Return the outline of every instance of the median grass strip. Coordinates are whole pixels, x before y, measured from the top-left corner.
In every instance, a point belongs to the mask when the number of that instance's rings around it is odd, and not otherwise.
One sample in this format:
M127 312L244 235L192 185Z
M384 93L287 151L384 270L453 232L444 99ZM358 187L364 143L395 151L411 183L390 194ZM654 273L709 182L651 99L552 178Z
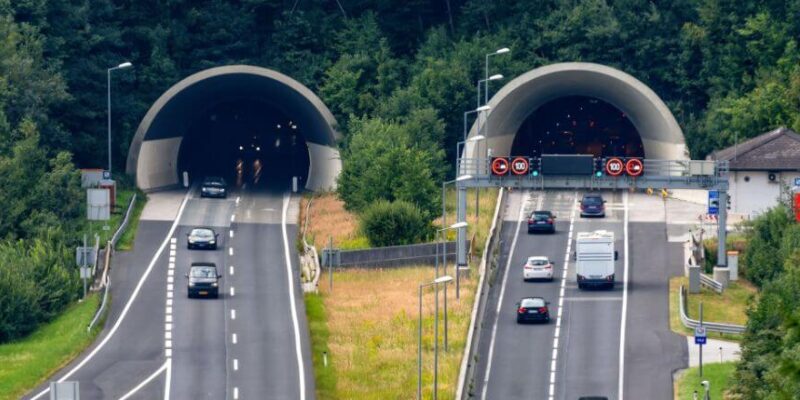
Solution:
M122 251L128 251L133 249L133 245L138 227L141 214L147 202L147 198L145 193L137 190L137 197L128 226L122 234L116 246L116 249ZM124 218L124 213L127 211L127 207L130 201L130 198L122 209L122 218Z
M17 399L43 382L51 375L67 364L92 343L99 330L99 327L88 333L86 329L99 305L100 298L99 294L91 294L84 302L77 302L67 308L65 312L48 324L43 325L27 337L21 340L0 345L0 399Z
M699 319L699 304L702 300L704 310L704 321L745 325L747 321L746 311L751 297L756 295L757 291L755 287L747 281L741 280L730 284L721 295L704 287L699 294L688 294L687 305L687 315L693 319ZM672 277L670 281L670 322L671 328L674 332L685 335L694 335L693 331L684 327L680 321L678 292L681 285L688 287L688 277ZM708 337L730 340L740 340L742 335L722 334L709 332Z
M721 400L730 398L724 394L728 388L737 364L733 362L723 363L705 364L703 367L703 377L699 377L699 371L698 367L693 367L686 370L682 371L675 383L675 399L680 400L693 399L693 391L697 391L699 399L704 399L704 389L701 384L701 381L705 380L709 381L710 387L710 399Z
M414 267L383 269L350 269L334 273L334 290L329 292L327 280L320 281L320 294L306 296L308 317L311 333L318 399L410 399L416 396L417 378L418 288L420 283L433 281L434 269L429 266ZM439 395L443 398L454 397L474 296L476 282L474 278L461 280L461 299L456 301L454 285L448 287L449 350L445 353L440 342L439 379ZM423 296L423 398L432 397L434 325L434 290L428 287ZM328 351L328 367L322 364L322 351ZM444 326L440 318L440 340L443 340ZM440 313L443 312L443 294L440 293Z

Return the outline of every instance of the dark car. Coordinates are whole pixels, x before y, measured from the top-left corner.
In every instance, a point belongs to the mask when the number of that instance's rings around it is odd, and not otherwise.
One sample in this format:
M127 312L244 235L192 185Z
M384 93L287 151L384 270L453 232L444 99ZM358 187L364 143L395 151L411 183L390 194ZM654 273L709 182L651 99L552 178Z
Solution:
M227 198L227 188L226 183L224 179L220 177L208 177L203 180L201 187L201 197L206 197Z
M605 217L605 205L606 201L598 194L585 194L582 199L580 203L580 217L587 217L591 216L598 217Z
M528 233L541 232L548 232L555 233L555 222L556 216L550 211L533 211L529 217L527 223L528 229Z
M209 249L213 250L217 249L217 241L218 235L211 228L194 228L187 235L187 249Z
M608 400L608 398L603 396L587 396L589 397L584 396L582 397L581 397L577 400Z
M219 279L223 276L218 273L215 263L199 262L191 263L190 271L185 275L188 279L188 298L203 296L219 298Z
M517 312L517 323L532 322L542 322L547 323L550 319L548 307L549 303L540 297L527 297L522 299L516 304Z

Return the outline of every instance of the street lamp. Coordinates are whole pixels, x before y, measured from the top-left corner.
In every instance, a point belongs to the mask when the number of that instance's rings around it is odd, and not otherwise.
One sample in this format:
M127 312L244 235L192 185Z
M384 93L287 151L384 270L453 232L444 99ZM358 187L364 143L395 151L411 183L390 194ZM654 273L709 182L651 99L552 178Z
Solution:
M434 387L433 398L437 399L438 383L438 285L447 283L452 281L452 277L446 275L441 277L437 277L434 281L427 283L420 284L419 289L419 311L418 334L418 379L417 398L422 399L422 294L423 288L430 286L436 286L435 312L434 327L435 332L434 349Z
M481 90L481 84L485 84L486 89L487 93L485 93L485 98L487 98L484 103L488 102L488 81L491 81L503 79L505 77L501 74L497 74L487 77L478 81L477 88L477 100L476 107L481 106L481 100L480 96Z
M111 72L118 69L130 68L133 64L129 62L125 62L115 67L108 68L107 71L107 124L108 146L108 171L110 176L112 169L112 156L111 133Z
M485 70L484 79L486 80L485 89L484 103L488 103L488 91L489 71L489 57L502 54L509 53L510 49L506 47L499 49L492 53L485 54Z

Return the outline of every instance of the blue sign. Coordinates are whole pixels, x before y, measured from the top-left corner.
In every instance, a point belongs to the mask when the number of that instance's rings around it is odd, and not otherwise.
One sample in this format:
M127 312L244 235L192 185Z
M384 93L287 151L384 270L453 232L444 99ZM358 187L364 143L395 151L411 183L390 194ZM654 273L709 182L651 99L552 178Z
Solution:
M794 186L800 186L800 177L795 177L794 180Z
M712 215L718 215L719 211L719 191L708 191L708 210L707 214Z
M705 345L706 343L707 338L705 336L699 337L700 336L695 336L695 344L700 345Z
M705 327L701 326L697 326L695 329L695 344L700 345L705 345L707 340L706 331Z

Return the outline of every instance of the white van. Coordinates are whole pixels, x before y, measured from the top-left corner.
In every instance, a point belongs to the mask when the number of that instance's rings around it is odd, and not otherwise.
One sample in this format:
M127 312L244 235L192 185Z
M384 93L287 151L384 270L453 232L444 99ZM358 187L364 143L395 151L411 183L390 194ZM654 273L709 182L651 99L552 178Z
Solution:
M601 286L613 289L615 281L615 260L618 258L617 253L614 249L614 236L613 232L600 230L592 232L578 232L576 240L576 250L574 256L576 263L577 282L580 289L592 286Z

